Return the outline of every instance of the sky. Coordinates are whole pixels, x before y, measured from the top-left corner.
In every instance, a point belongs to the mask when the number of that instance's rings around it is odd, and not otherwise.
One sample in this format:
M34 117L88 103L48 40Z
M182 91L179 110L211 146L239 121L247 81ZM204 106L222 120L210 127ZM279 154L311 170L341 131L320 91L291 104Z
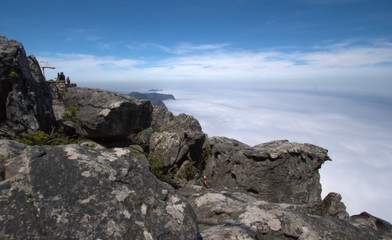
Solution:
M2 9L9 9L0 15L0 34L23 43L28 54L33 54L41 61L46 61L58 69L45 71L48 79L54 78L58 71L62 71L74 81L84 84L105 83L140 81L145 83L168 82L180 83L198 81L217 82L237 81L256 82L263 81L267 84L296 85L309 88L351 89L355 91L371 91L386 95L392 90L391 78L392 68L392 2L387 0L225 0L197 1L193 0L143 1L109 0L92 1L2 0Z
M222 135L236 138L250 145L276 139L313 143L329 149L334 161L325 165L322 170L323 189L341 192L351 214L357 214L360 209L376 213L392 222L392 212L388 210L392 197L389 173L391 169L392 141L391 118L392 74L392 0L384 0L169 0L165 1L85 0L50 1L46 0L2 0L2 13L0 17L0 35L22 42L28 55L34 54L42 64L56 66L56 70L46 69L46 79L54 79L59 71L81 86L124 92L153 88L160 88L178 95L178 101L169 104L169 109L176 113L183 112L197 116L202 124L203 130L210 135Z

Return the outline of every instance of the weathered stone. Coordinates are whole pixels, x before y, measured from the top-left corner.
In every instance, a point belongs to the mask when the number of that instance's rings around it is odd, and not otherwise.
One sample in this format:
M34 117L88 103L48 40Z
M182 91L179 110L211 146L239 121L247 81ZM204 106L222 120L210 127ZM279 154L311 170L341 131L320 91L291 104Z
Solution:
M201 132L202 129L197 119L192 116L184 114L179 114L178 116L174 116L171 112L163 108L159 107L154 107L153 115L154 117L151 126L155 132L161 132L165 131L174 132L181 132L185 131L190 132Z
M155 239L196 239L198 231L195 215L192 209L181 196L177 195L172 187L158 180L128 151L118 148L108 152L100 152L91 148L72 145L53 147L26 147L22 150L22 145L9 141L0 140L0 145L7 146L10 150L1 154L6 170L13 161L18 160L19 171L0 183L0 237L6 239ZM14 158L16 152L20 156Z
M245 193L237 192L227 189L213 190L195 186L194 187L180 189L179 192L188 198L188 202L192 205L196 212L198 219L200 232L204 240L215 239L325 239L380 239L384 236L382 232L369 228L357 227L344 220L317 216L307 214L307 210L305 205L278 203L270 203L253 197Z
M306 203L314 201L321 201L321 189L320 178L318 170L325 161L330 159L327 154L327 150L310 144L305 144L291 143L287 141L275 141L251 147L235 140L222 137L215 137L207 139L211 149L211 154L204 173L207 177L207 186L212 187L224 186L238 188L246 191L251 194L271 202L300 203Z
M331 192L323 199L322 204L322 209L321 207L322 213L320 213L324 216L346 220L349 219L349 214L347 213L345 203L341 202L342 198L340 194L332 192Z
M174 179L175 171L181 168L182 164L186 161L192 162L193 165L199 170L204 167L203 148L206 138L206 134L204 134L198 121L192 116L181 114L175 117L172 113L161 107L154 107L153 114L153 119L151 127L135 135L131 136L131 140L143 147L144 151L153 159L162 160L163 164L164 175L169 174L164 180L175 186L184 186L189 179L185 180L177 177ZM196 173L198 171L190 171Z
M13 139L25 136L29 133L34 132L38 130L42 130L48 133L52 131L56 126L52 106L50 89L41 73L39 64L33 55L27 58L23 46L18 42L13 40L9 40L0 35L0 129L0 138L6 138Z
M370 229L380 232L383 236L383 239L392 239L392 224L382 219L376 217L366 212L362 212L361 214L352 216L350 217L350 221L353 225L361 228Z
M126 138L130 135L148 128L151 124L151 119L152 107L149 101L140 101L129 96L117 93L97 89L79 88L69 88L65 94L64 102L66 107L77 107L76 122L78 125L78 132L87 138L98 139L122 139Z

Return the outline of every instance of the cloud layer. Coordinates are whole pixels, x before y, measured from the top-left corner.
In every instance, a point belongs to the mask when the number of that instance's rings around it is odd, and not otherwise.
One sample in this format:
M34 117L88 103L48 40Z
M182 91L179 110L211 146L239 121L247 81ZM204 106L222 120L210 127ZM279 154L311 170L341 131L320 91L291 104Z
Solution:
M380 104L376 95L361 101L355 95L341 93L317 91L273 90L264 89L259 86L248 90L239 84L235 89L223 85L213 89L206 89L195 86L191 89L172 89L167 91L175 94L177 101L166 101L168 108L176 114L184 112L195 116L200 122L204 131L211 136L224 136L237 139L252 146L264 142L281 139L305 143L312 143L328 149L332 162L325 163L321 170L321 180L323 188L323 197L332 191L341 193L350 214L359 214L363 210L392 222L392 211L389 207L392 197L391 177L392 165L391 155L392 149L392 98Z
M135 44L127 45L128 50L132 52L129 48L142 48L154 49L162 54L157 58L121 58L109 56L100 56L80 54L55 54L48 56L38 56L40 60L47 61L56 66L77 82L130 81L172 81L176 82L193 81L244 81L248 82L261 81L287 84L292 83L297 84L303 82L307 85L312 84L316 87L320 86L337 89L342 88L350 88L362 90L382 91L387 92L392 90L392 43L380 40L369 43L359 43L355 41L349 41L331 45L315 46L309 49L271 49L256 51L250 51L231 49L229 43L196 45L189 43L183 43L171 48L160 45L149 44L141 45ZM55 71L47 73L47 77L52 79L55 75Z

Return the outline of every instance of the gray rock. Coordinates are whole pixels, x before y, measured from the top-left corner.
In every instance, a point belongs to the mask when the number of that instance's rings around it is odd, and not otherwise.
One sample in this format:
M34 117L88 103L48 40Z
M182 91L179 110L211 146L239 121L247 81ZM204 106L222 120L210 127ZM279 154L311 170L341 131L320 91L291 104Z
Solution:
M237 192L227 189L205 189L195 186L194 187L180 189L179 192L188 198L188 202L192 205L196 212L198 219L200 232L204 240L221 239L382 239L383 233L374 229L366 227L359 227L352 225L349 221L333 218L316 216L307 214L307 210L305 205L278 203L270 203L253 197L245 193Z
M350 221L353 225L358 227L367 229L369 228L382 233L383 237L383 239L392 239L392 224L382 219L376 217L366 212L362 212L361 214L352 216L350 217Z
M119 148L106 152L100 152L91 148L72 145L53 147L29 147L10 141L0 140L0 145L7 148L7 151L1 151L0 156L7 171L11 168L13 173L0 183L0 238L5 239L197 239L198 229L195 215L189 204L168 185L158 180L128 151Z
M345 220L349 219L349 214L347 213L345 203L341 202L342 198L340 194L332 192L331 192L323 199L322 204L322 210L321 215Z
M124 139L130 135L139 132L151 126L151 119L152 107L149 101L140 101L129 96L112 92L97 89L81 88L69 88L65 94L64 103L66 107L77 107L76 122L79 125L78 132L87 138L98 139Z
M189 171L188 174L182 174L177 176L187 176L187 179L175 179L176 170L180 169L184 162L191 162L197 169L201 169L203 162L203 147L205 143L206 135L202 131L200 124L193 116L182 114L175 116L170 112L163 108L159 107L154 107L153 114L153 120L150 128L138 134L131 137L133 141L142 146L145 151L149 155L150 159L158 160L163 162L163 175L169 174L170 176L166 177L165 181L169 182L174 185L184 186L184 185L189 179L189 175L191 172L196 174L199 171Z
M45 80L42 74L38 63L34 56L27 57L22 44L16 41L0 36L0 138L6 138L13 139L25 136L29 133L41 130L50 133L56 126L55 118L53 114L50 89Z
M204 175L207 177L206 185L210 187L214 187L225 186L234 188L238 188L262 199L272 202L299 203L309 203L314 201L321 202L321 189L320 178L318 170L325 161L330 160L325 149L309 144L305 144L291 143L285 140L266 143L251 147L235 140L222 137L214 137L208 139L211 149L211 154L206 167Z

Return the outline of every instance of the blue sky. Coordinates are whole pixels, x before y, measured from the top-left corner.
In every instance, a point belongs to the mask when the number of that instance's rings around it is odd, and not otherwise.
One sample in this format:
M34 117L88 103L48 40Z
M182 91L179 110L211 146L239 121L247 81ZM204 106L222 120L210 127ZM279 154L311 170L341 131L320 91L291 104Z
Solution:
M294 83L317 88L327 88L333 86L337 89L352 89L360 91L371 91L386 94L392 90L392 1L388 0L245 0L223 0L201 1L186 0L162 1L127 1L113 0L89 1L3 0L2 5L3 12L0 17L0 34L23 43L28 54L34 54L42 61L47 61L65 73L73 80L87 85L91 82L103 81L107 82L164 81L184 82L191 81L251 81L288 84ZM48 70L46 78L53 78L57 71Z

